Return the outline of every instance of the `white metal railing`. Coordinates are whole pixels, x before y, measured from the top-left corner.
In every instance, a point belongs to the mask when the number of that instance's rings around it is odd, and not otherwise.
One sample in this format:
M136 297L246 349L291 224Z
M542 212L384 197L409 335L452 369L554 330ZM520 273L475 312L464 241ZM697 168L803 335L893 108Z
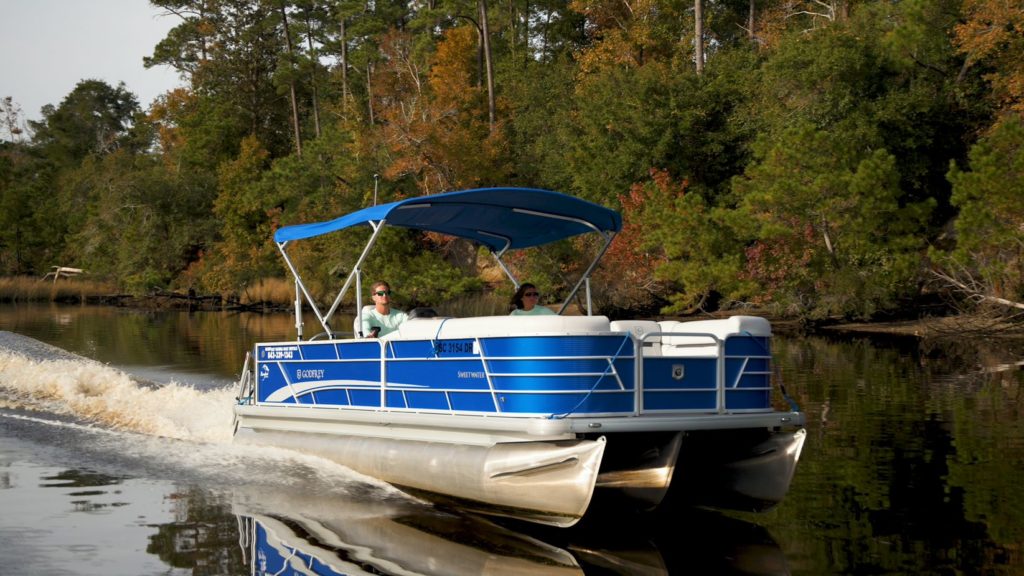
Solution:
M250 366L252 355L247 350L239 381L239 388L236 397L236 402L240 404L253 403L254 389L254 380Z
M621 348L615 355L559 356L487 356L480 338L466 338L474 341L474 347L479 351L478 355L463 357L431 357L432 362L457 362L469 360L479 360L487 382L487 389L469 390L458 388L442 388L432 387L428 391L444 393L449 414L461 412L452 409L450 393L471 392L486 393L490 395L496 412L502 412L499 395L504 393L513 394L522 392L537 393L566 394L620 393L627 390L615 363L619 359L638 359L632 355L621 355ZM604 371L544 372L525 373L511 372L493 372L491 363L498 361L524 362L537 360L568 361L602 360L609 365ZM378 384L380 391L380 408L387 409L387 393L391 390L402 392L403 402L407 405L406 388L398 386L389 386L387 376L388 364L421 361L426 358L407 357L397 358L393 347L396 341L388 340L377 340L380 350L380 358L341 358L335 348L336 359L320 361L335 363L350 363L379 362L381 367ZM495 384L494 378L518 377L550 377L557 378L580 377L593 377L597 379L594 387L589 390L563 389L557 390L506 390ZM255 401L254 393L255 378L249 368L250 354L247 353L242 384ZM607 376L617 385L618 390L593 390ZM292 388L293 383L282 373L285 387ZM346 386L346 396L351 406L351 396ZM414 340L406 342L432 342L432 340ZM352 344L361 342L355 339ZM344 346L343 342L335 345ZM303 344L299 342L300 351ZM306 394L305 390L299 394Z
M617 360L634 360L634 398L633 415L655 412L689 410L685 408L648 411L644 405L645 384L644 359L656 358L667 360L715 359L714 387L690 388L658 388L652 390L660 393L679 392L706 393L711 391L715 393L714 411L719 414L727 412L726 398L728 389L739 389L740 380L745 376L771 374L770 370L748 371L750 358L763 359L771 363L770 354L760 355L740 354L733 357L744 359L732 382L728 384L726 365L729 358L725 353L725 339L711 333L685 332L651 332L639 337L629 333L624 336L633 340L632 354L622 355L622 350L613 355L604 354L580 356L488 356L482 337L463 339L473 341L477 353L470 356L446 357L430 356L431 362L463 362L476 359L480 362L487 388L472 389L441 387L431 387L425 391L443 393L446 408L430 409L452 414L463 413L452 408L452 393L488 393L496 413L503 412L502 394L531 393L570 394L600 394L629 392L615 364ZM380 402L378 409L387 409L387 396L389 391L401 392L404 406L408 408L408 392L413 390L404 386L389 385L387 374L389 363L418 362L427 358L397 356L394 345L401 342L433 342L433 338L407 341L379 340L380 358L341 358L340 352L335 348L336 359L323 361L346 363L380 362L379 390ZM602 360L608 364L606 371L538 372L521 372L495 371L494 361L522 362L538 360L551 361L577 361ZM579 389L526 390L504 389L496 379L513 377L548 377L555 378L588 377L597 378L591 390ZM643 348L654 337L673 337L697 338L703 341L669 345L679 348L697 348L714 346L714 352L692 356L644 356ZM255 375L247 353L239 395L240 399L247 396L255 403ZM617 385L618 390L596 390L598 386L606 377ZM345 387L346 397L351 405L350 387ZM766 388L750 388L750 391L771 389L770 383ZM292 383L285 375L285 386L291 387ZM350 344L362 342L354 339ZM344 347L345 343L335 344Z
M669 344L677 348L700 348L714 344L716 348L715 355L697 356L681 356L677 358L716 358L716 376L715 380L716 402L715 411L720 414L727 412L726 399L726 392L730 389L738 389L742 376L753 375L771 375L771 367L772 357L766 348L764 355L755 355L747 354L730 356L725 353L725 339L711 333L683 332L649 332L637 340L636 355L642 355L643 344L650 338L656 336L669 336L703 338L710 339L710 343L702 343L698 342L682 344ZM728 358L743 358L743 363L737 371L735 379L731 387L726 385L726 366ZM636 377L638 384L638 414L643 412L642 406L643 396L643 361L637 363L638 371ZM747 367L751 358L763 359L768 363L769 369L761 371L748 371ZM683 391L706 392L706 389L662 389L657 392L676 392ZM751 391L768 391L772 389L770 384L764 387L744 389ZM661 355L654 358L672 358L674 357ZM747 333L746 336L757 339L759 337Z

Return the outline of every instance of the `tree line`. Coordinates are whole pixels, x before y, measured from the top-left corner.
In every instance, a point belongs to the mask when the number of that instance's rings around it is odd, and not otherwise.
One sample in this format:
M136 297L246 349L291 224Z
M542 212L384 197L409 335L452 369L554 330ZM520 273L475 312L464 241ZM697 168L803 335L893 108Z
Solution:
M151 3L179 22L145 59L146 66L171 66L183 82L144 110L127 86L86 79L26 127L12 98L0 99L0 275L40 275L54 265L77 266L135 292L171 288L232 295L262 280L287 275L270 237L279 226L334 217L378 201L481 186L526 186L560 190L622 211L625 225L598 275L596 299L603 310L627 309L669 314L753 305L791 316L864 318L911 306L938 289L1013 308L1024 296L1024 6L991 0L274 0L155 0ZM494 272L473 246L445 238L395 231L366 271L391 280L417 303L430 303L485 289ZM313 290L326 298L362 247L358 234L317 239L294 249ZM553 295L571 285L575 255L592 247L577 241L511 260L512 266Z

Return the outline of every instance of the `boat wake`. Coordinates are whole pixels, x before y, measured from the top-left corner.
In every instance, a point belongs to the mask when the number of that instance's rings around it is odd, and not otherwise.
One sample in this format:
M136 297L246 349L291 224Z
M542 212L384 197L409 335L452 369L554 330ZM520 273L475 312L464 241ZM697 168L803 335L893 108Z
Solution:
M31 437L48 448L58 447L92 463L125 468L128 474L147 474L222 486L286 486L301 483L315 492L352 493L377 492L377 497L388 499L402 493L385 483L357 473L332 461L283 449L257 448L232 444L232 407L235 390L231 386L202 391L187 383L156 384L136 378L120 370L21 335L0 331L0 428L8 428L14 437Z
M112 429L174 439L225 444L231 440L231 399L233 392L229 387L202 392L187 384L174 383L158 386L137 380L122 371L12 333L3 333L0 343L0 407L46 412L66 416Z

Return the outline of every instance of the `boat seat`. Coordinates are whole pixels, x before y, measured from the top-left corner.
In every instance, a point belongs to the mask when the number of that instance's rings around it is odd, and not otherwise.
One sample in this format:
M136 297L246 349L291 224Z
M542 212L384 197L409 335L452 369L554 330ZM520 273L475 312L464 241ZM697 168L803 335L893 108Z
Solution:
M438 316L437 312L433 308L427 307L416 307L408 312L408 319L427 318L434 318Z
M606 316L495 316L460 318L418 318L401 323L398 330L387 335L384 339L401 340L447 339L542 334L582 334L603 333L609 331L609 322Z
M680 333L680 335L663 334L662 339L662 356L713 356L717 354L717 342L707 335L709 334L721 340L740 335L771 337L771 327L768 321L760 317L744 316L734 316L723 319L679 322L680 321L662 321L658 323L662 332Z
M662 337L659 335L643 338L647 334L660 332L661 328L657 322L650 320L618 320L610 323L610 330L614 332L630 332L634 338L638 340L643 339L643 356L660 356L662 353Z

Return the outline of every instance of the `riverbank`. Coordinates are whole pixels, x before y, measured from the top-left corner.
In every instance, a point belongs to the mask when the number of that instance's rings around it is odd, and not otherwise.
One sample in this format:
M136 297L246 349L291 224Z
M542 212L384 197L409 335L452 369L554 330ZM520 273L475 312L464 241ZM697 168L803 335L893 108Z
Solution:
M225 298L220 295L199 295L195 291L181 292L162 290L155 290L143 295L121 293L114 284L85 278L62 278L52 281L29 277L0 277L0 303L50 302L64 304L102 305L146 309L176 309L214 311L250 311L265 312L291 310L291 294L281 295L281 290L274 286L272 290L264 288L262 284L247 292L244 298Z
M193 291L183 292L156 290L144 295L121 294L110 284L80 278L50 282L29 278L0 278L0 302L12 303L27 302L47 302L162 310L227 311L246 311L262 313L291 312L293 304L289 298L283 298L280 286L267 287L259 286L245 294L245 298L225 298L219 295L200 295ZM966 314L924 316L914 319L872 321L864 322L823 322L809 323L801 319L780 317L757 310L746 310L741 313L765 317L770 320L776 333L789 335L812 334L851 334L901 336L924 338L956 337L965 334L982 334L995 336L1024 337L1024 323L1009 321L1004 315ZM722 311L672 319L691 320L726 317L740 313L736 311ZM481 309L465 310L467 302L457 302L454 306L467 315L493 314L494 304Z
M1002 316L995 316L980 314L960 314L951 316L937 317L929 317L913 320L878 322L843 323L818 327L816 331L822 333L870 334L881 335L911 336L921 338L953 338L968 335L984 335L988 337L1000 337L1017 338L1024 337L1024 323L1011 321Z

